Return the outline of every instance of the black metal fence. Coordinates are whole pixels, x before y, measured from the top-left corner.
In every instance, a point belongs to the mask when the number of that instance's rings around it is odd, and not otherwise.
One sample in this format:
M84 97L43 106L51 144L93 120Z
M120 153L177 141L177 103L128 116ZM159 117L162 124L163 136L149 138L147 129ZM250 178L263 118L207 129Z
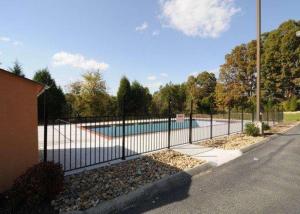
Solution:
M250 122L255 120L254 113L247 113L242 110L238 112L233 112L229 111L224 113L202 114L191 113L187 115L178 115L170 113L167 115L136 115L132 116L123 114L122 116L77 117L73 117L56 119L47 119L39 127L39 147L44 161L52 161L61 163L65 171L69 171L111 161L158 150L178 146L184 144L198 142L203 140L235 133L243 132L246 123ZM262 120L267 124L272 125L283 120L283 113L279 111L273 111L271 112L265 112L262 116Z

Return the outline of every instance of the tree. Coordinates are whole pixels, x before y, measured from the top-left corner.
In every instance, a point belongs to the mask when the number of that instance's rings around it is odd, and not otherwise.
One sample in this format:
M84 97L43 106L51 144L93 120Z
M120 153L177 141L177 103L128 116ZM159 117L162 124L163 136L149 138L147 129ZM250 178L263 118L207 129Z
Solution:
M126 114L148 114L150 109L152 97L147 87L143 87L139 82L135 81L134 80L131 84L130 82L126 77L122 77L119 87L117 95L118 109L119 114L122 114L123 110L123 101L124 103L124 110Z
M189 77L187 82L186 85L187 101L186 106L187 110L190 111L190 103L192 99L194 104L193 110L197 110L197 112L202 113L209 113L214 108L215 104L215 90L217 82L214 74L206 71L199 73L196 77L192 76Z
M300 22L290 20L283 23L275 30L262 34L261 38L262 42L262 59L261 84L262 102L267 109L266 105L276 105L284 101L288 100L293 96L300 97L300 40L295 36L296 32L300 30ZM229 103L234 106L240 106L245 103L247 103L247 107L253 108L255 98L256 80L256 41L252 41L247 44L237 45L225 58L225 62L221 67L219 80L222 84L222 90L227 94L225 103ZM218 103L220 100L221 96L218 96Z
M118 113L118 104L117 97L115 96L109 96L108 102L107 109L106 111L107 115L115 115L115 117Z
M283 107L285 111L296 111L298 109L298 105L297 98L294 96L291 97L291 98L283 102Z
M186 93L185 88L185 84L175 84L169 83L164 86L160 87L159 91L154 93L153 98L152 111L153 113L166 114L168 113L169 106L169 102L171 102L171 109L173 113L181 113L185 111Z
M251 98L254 94L256 82L255 72L256 72L256 41L252 41L247 44L243 44L236 47L230 53L225 56L225 63L221 66L219 80L222 84L222 89L225 94L224 101L220 101L221 96L219 96L218 101L228 106L232 107L236 106L240 106L246 102L248 102L246 98ZM219 85L219 90L221 89Z
M24 75L22 67L18 61L17 60L14 62L14 66L11 68L9 68L10 72L11 72L16 75L23 77L25 77L25 75Z
M73 83L69 85L69 91L66 96L68 102L72 109L73 114L77 116L90 116L107 115L110 103L110 97L106 91L106 84L100 72L98 71L94 71L90 72L87 72L82 75L83 79L82 81L78 81Z
M47 101L48 117L54 119L58 118L63 116L65 112L66 102L64 94L61 88L56 85L55 81L51 76L47 68L39 70L34 74L33 80L39 82L48 86L47 92L38 98L38 116L39 120L43 120L44 116L44 97L46 93L47 98L46 96Z
M298 30L300 30L300 22L290 20L280 25L278 29L274 30L267 34L264 43L264 53L262 57L263 63L263 68L262 72L263 80L263 86L265 98L270 99L274 101L274 103L278 103L289 99L293 96L299 96L300 78L300 61L299 57L300 53L300 40L295 35Z
M119 113L122 114L123 110L127 113L130 113L132 110L131 90L131 86L129 81L125 76L121 78L119 88L117 93L118 109Z
M83 81L81 85L80 95L85 105L84 104L85 110L85 116L89 116L100 115L107 113L105 111L107 108L108 99L108 95L106 91L106 86L105 81L104 81L102 76L99 71L95 71L97 72L87 72L81 76L83 76Z
M222 83L218 82L215 89L216 101L216 106L218 110L223 111L224 111L226 107L227 107L229 103L227 99L226 100L227 95L225 89L225 85Z
M136 114L148 114L149 112L150 107L152 99L152 97L147 87L143 87L139 82L135 81L131 84L131 100L132 106L131 113Z

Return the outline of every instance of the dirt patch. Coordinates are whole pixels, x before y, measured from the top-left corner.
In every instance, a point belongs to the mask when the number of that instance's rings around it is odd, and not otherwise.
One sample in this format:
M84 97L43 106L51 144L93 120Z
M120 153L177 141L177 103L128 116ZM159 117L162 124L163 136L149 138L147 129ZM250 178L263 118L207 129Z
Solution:
M52 200L52 205L61 212L66 211L83 210L95 206L99 203L115 198L121 195L126 194L144 185L155 181L167 176L171 175L189 168L193 168L199 165L203 162L171 150L167 150L150 154L131 160L117 164L83 172L75 175L70 175L65 178L65 189L54 202Z

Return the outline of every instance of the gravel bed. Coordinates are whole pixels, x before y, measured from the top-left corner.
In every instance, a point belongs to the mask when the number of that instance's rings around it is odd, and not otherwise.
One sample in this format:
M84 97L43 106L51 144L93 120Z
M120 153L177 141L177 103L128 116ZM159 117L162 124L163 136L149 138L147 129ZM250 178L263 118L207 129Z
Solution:
M206 141L200 142L199 145L206 147L210 147L223 149L228 150L240 149L246 146L248 146L259 142L264 139L264 138L273 134L284 132L286 130L297 124L295 123L281 123L273 126L270 130L266 131L265 132L266 136L258 136L256 137L248 136L244 134L236 134L208 140Z
M171 175L189 168L193 168L203 162L171 150L165 150L163 151L142 156L138 158L117 164L83 172L78 174L67 176L65 178L65 190L60 194L56 200L52 201L52 206L61 212L69 211L82 210L95 206L99 203L115 198L121 195L126 194L144 185L155 181L167 176Z
M206 147L211 147L223 149L228 150L240 149L246 146L257 143L263 139L265 138L260 136L258 137L256 137L248 136L244 134L235 134L233 135L227 136L209 140L199 143L199 145Z
M264 133L271 135L269 134L274 134L283 132L288 129L300 123L298 122L283 122L285 123L280 123L275 125L271 127L272 128Z

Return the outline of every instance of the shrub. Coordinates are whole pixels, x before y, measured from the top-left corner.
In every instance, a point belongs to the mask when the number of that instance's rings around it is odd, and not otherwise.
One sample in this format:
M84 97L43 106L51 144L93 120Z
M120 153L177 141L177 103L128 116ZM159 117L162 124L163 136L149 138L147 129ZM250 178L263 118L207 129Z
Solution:
M296 111L298 108L298 102L297 97L293 96L288 100L283 102L283 107L285 111Z
M247 123L245 127L245 131L246 135L253 136L258 136L259 134L259 129L260 128L256 127L254 123Z
M263 130L270 130L270 126L266 123L263 123L262 126Z
M35 208L44 203L49 202L54 199L57 194L63 190L64 174L62 168L60 164L56 164L52 162L44 162L35 165L27 170L23 175L16 179L10 192L10 202L12 207L20 209L29 210Z

